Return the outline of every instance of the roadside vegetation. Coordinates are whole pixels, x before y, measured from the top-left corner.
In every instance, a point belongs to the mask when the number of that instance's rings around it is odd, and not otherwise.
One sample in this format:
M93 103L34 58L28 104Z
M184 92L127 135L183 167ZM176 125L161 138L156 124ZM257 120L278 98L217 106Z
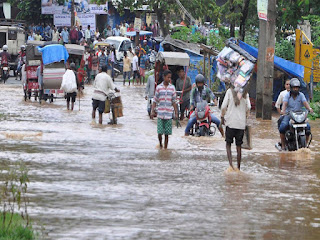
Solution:
M27 209L28 205L27 191L29 180L28 175L28 171L26 167L22 161L5 169L0 169L0 187L1 191L0 198L0 240L30 240L35 239L36 234L34 232L31 225Z

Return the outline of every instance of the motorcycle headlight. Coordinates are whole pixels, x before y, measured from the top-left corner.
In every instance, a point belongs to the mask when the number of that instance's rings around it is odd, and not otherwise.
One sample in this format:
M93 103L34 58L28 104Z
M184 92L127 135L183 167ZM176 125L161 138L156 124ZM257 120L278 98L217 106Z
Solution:
M205 116L205 112L198 112L198 117L199 119L203 119Z
M301 123L305 121L306 117L306 113L304 111L303 113L297 114L298 113L293 113L294 120L298 123Z

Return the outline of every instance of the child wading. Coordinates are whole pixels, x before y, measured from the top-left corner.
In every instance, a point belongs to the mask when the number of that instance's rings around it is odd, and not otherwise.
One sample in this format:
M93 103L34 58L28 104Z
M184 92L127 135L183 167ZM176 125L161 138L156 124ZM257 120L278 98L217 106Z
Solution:
M241 94L236 92L233 88L227 89L227 91L221 107L221 122L226 125L226 134L225 132L226 140L226 146L227 154L230 166L234 169L232 162L231 145L233 142L234 137L235 139L236 146L237 152L237 166L240 171L241 159L241 146L243 142L244 131L246 126L246 117L250 110L251 106L249 98L249 94L245 91Z
M172 125L173 109L175 112L175 118L178 119L178 114L176 102L176 93L175 88L171 83L170 85L172 72L169 70L165 70L163 74L165 80L161 84L157 86L155 93L154 100L151 113L151 118L155 117L155 108L158 103L157 120L157 129L159 142L161 149L163 147L162 142L162 136L164 133L165 137L164 148L167 149L168 143L168 136L172 134Z

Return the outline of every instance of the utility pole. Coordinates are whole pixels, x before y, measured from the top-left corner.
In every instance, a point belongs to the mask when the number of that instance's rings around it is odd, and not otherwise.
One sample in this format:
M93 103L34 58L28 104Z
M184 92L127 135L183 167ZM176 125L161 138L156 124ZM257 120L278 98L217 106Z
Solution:
M75 25L75 4L74 0L72 0L71 3L71 27Z
M272 116L272 108L273 86L274 63L275 43L275 33L276 11L276 0L268 0L267 21L262 19L259 20L259 41L258 64L257 82L256 91L256 118L262 118L265 120L271 120Z
M135 25L136 36L135 37L135 45L136 47L139 46L140 42L140 38L141 22L141 13L139 10L136 14Z

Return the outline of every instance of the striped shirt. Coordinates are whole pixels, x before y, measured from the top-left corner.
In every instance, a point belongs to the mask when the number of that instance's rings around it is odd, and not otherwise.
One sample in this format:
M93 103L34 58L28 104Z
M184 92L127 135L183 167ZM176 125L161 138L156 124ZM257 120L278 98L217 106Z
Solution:
M154 100L158 105L157 117L161 119L172 119L173 115L173 104L176 100L176 91L174 85L170 84L166 87L164 86L163 81L161 84L157 86L155 93Z

